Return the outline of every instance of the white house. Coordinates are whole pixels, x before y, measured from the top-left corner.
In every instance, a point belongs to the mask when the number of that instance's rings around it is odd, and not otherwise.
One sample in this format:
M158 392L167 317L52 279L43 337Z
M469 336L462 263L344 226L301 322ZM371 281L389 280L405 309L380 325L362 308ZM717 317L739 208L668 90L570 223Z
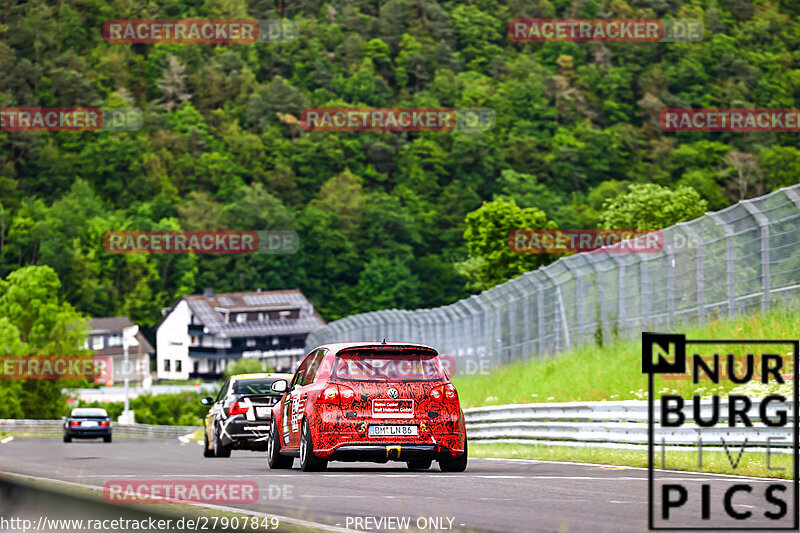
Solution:
M264 291L216 294L208 288L203 294L183 296L172 308L162 310L164 317L156 330L157 375L158 379L182 379L201 378L214 379L220 377L228 364L241 358L256 358L278 371L292 371L297 360L304 355L305 339L310 332L325 323L299 290Z
M122 330L133 325L132 321L126 316L118 317L104 317L92 319L89 324L90 330L84 344L85 348L93 350L100 356L108 356L112 358L112 382L105 385L123 382L126 371L124 364L124 355L122 343ZM149 387L152 380L150 372L150 357L154 352L153 348L140 331L130 342L127 371L129 382L132 386L138 386Z

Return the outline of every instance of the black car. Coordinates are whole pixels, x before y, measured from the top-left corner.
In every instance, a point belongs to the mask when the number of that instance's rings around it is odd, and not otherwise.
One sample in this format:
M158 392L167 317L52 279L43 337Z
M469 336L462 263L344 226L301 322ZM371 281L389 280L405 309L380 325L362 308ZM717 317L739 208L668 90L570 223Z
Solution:
M102 438L104 442L108 443L112 442L112 433L111 420L105 410L100 408L75 408L71 412L69 417L65 418L63 441L68 443L74 438L84 439L97 438Z
M234 375L223 385L216 398L207 397L200 401L205 405L212 405L205 419L204 457L229 457L232 449L244 449L260 451L267 451L271 419L271 409L283 394L272 391L271 386L277 380L291 378L291 374L268 373Z

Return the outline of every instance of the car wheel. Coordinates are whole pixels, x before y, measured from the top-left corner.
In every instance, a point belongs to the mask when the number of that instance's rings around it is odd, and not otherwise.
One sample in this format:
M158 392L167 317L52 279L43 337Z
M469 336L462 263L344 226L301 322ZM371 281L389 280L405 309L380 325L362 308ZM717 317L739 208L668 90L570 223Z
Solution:
M69 436L65 434L63 437L63 442L68 443L70 443L72 440L71 436Z
M230 457L231 453L231 448L228 446L224 446L221 441L219 435L215 435L214 440L214 457L225 458Z
M112 441L112 436L110 435L108 435L103 437L103 442L107 443L111 443Z
M426 470L430 468L432 463L432 459L413 459L406 462L409 469L412 470Z
M453 459L443 460L438 460L441 472L463 472L466 470L468 457L467 442L465 439L464 448L464 453L460 456Z
M268 459L268 465L270 469L287 469L292 468L294 461L294 457L285 456L280 453L280 436L274 419L271 425L270 436L268 440L268 447L267 451Z
M213 451L209 449L209 442L207 433L204 432L203 455L203 456L207 458L214 457Z
M328 461L315 457L313 450L313 444L309 426L307 419L303 421L303 425L301 430L300 447L300 456L301 470L306 472L324 470L327 466Z

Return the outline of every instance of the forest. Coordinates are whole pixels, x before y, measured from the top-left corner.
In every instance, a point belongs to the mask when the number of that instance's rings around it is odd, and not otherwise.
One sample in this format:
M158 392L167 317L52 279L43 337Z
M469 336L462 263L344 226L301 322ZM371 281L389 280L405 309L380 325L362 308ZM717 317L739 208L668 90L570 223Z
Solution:
M143 111L142 129L126 132L0 132L0 280L30 266L50 267L44 277L67 312L88 316L124 315L150 329L180 296L210 287L218 291L300 288L326 320L375 309L430 307L446 304L556 259L539 254L512 254L507 248L508 231L519 228L663 227L799 181L800 157L795 133L663 133L658 117L662 108L794 108L800 95L800 4L789 0L485 0L458 2L423 0L366 1L162 0L131 2L120 0L4 1L0 9L0 107L136 107ZM294 230L300 235L300 251L289 255L171 255L109 254L103 250L103 235L110 230ZM525 17L691 18L703 20L705 31L700 42L648 43L515 42L508 36L508 22ZM496 125L488 131L356 132L304 131L298 119L307 107L485 107L495 111ZM287 19L298 25L296 39L255 44L112 44L103 38L103 23L115 19L210 19ZM0 331L13 312L0 308Z

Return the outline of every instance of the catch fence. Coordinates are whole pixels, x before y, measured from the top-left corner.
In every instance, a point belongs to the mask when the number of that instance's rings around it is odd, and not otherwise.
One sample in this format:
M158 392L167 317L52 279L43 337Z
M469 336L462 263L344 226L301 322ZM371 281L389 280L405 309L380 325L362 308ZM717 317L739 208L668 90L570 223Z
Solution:
M731 316L759 308L766 311L774 302L793 298L800 289L800 185L795 185L662 230L664 249L654 253L622 253L592 252L572 255L473 296L440 308L409 310L391 309L353 315L318 328L307 337L306 350L325 343L353 341L396 341L425 343L454 358L456 374L472 373L516 361L541 358L581 344L634 335L642 331L670 331L680 325L702 323L712 316Z

